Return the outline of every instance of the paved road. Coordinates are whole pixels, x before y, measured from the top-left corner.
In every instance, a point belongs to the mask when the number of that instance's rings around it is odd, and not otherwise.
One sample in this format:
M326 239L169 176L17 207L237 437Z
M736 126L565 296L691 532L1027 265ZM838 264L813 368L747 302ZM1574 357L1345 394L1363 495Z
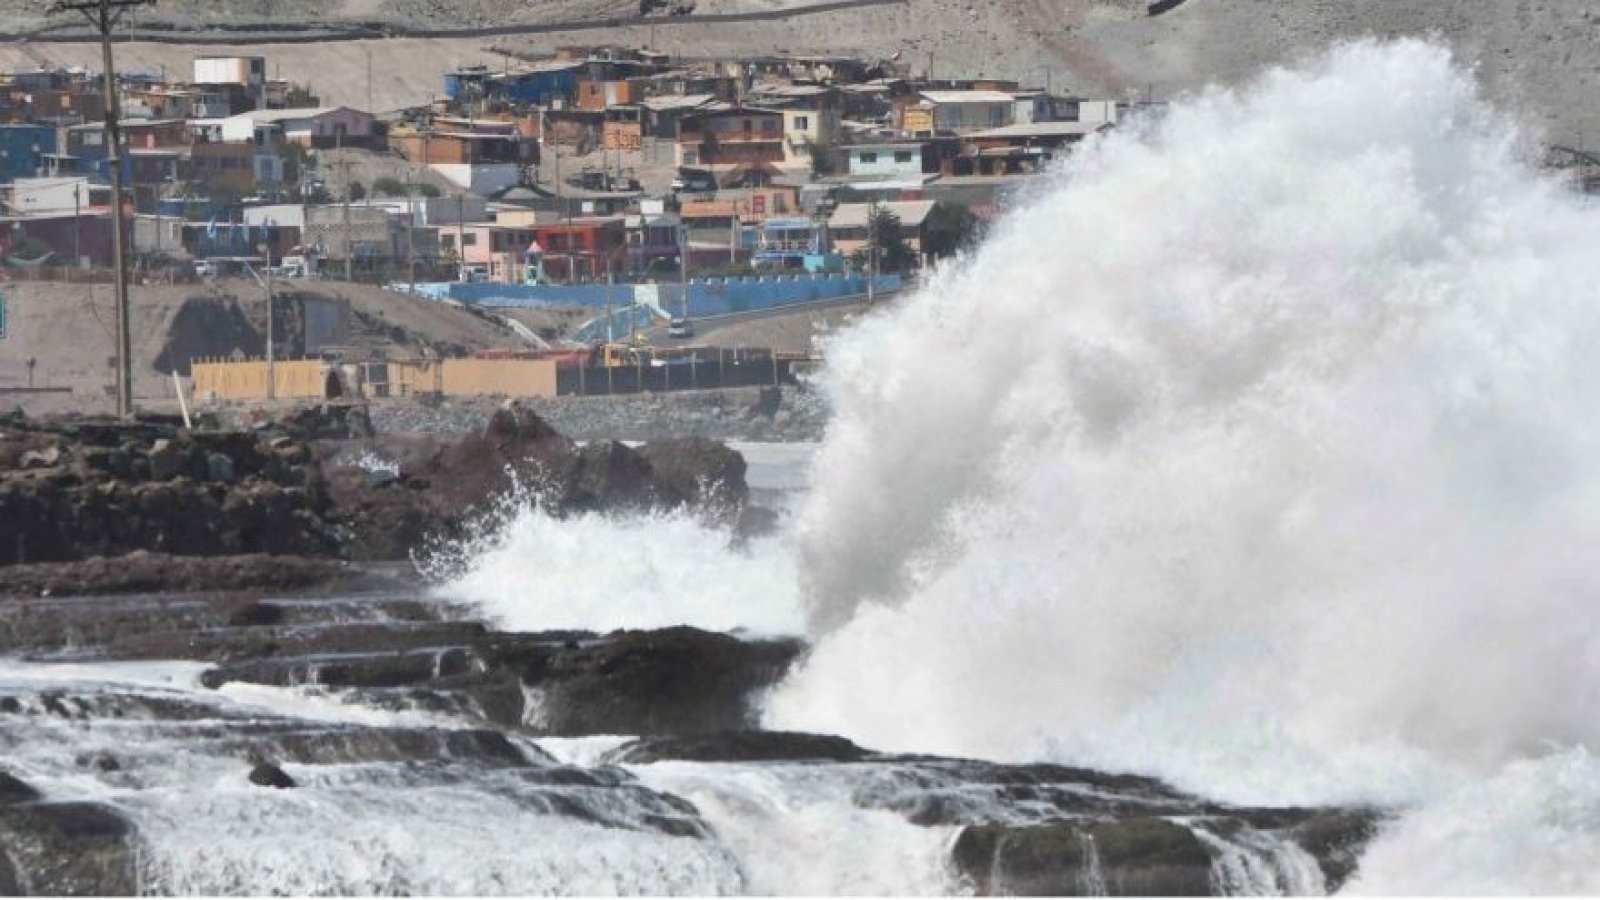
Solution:
M810 337L818 325L833 327L868 310L865 295L852 295L825 300L770 309L694 319L695 336L691 338L669 338L665 326L657 326L644 332L645 337L655 346L770 346L781 351L802 352L809 349ZM897 294L879 294L875 303L882 305L892 301Z

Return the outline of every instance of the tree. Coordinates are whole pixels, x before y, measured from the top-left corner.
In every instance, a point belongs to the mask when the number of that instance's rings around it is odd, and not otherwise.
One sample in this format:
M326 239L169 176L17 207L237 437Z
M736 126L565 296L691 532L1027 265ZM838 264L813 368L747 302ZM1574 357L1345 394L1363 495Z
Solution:
M869 214L869 243L876 248L876 269L878 273L893 272L905 272L913 266L916 256L904 238L901 220L889 207L875 203Z
M922 244L922 250L936 258L946 258L971 245L978 238L979 220L964 206L939 200L933 207L924 222Z
M367 195L367 190L364 184L359 181L353 181L349 183L347 190L348 199L352 201L359 201L365 199Z
M418 185L419 192L423 197L430 198L437 198L442 196L442 191L436 185L429 183L422 183Z

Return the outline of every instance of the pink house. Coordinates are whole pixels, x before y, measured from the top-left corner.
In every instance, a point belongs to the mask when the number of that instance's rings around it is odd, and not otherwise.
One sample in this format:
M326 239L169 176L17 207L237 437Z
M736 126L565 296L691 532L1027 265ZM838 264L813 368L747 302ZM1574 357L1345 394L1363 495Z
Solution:
M446 258L458 259L464 266L474 268L483 273L489 281L500 283L519 283L523 278L523 268L530 245L534 242L535 233L532 227L477 223L466 223L460 226L446 225L439 228L439 242L441 251Z

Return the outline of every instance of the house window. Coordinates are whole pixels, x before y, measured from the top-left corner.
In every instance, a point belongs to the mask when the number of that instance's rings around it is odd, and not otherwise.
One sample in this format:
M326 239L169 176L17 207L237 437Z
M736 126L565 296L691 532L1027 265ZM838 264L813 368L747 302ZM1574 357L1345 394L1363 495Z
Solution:
M477 237L476 233L467 233L462 236L462 242L463 246L475 246L477 243Z
M911 151L895 151L894 156L895 163L910 163L913 159L913 155Z
M875 152L861 152L859 155L859 160L861 164L876 164L878 154Z
M447 249L454 249L455 245L455 236L449 233L440 235L441 246Z
M794 120L794 130L803 131L809 130L809 116L797 116Z
M989 124L992 126L1001 126L1005 124L1004 117L1004 108L997 106L990 108L989 115Z

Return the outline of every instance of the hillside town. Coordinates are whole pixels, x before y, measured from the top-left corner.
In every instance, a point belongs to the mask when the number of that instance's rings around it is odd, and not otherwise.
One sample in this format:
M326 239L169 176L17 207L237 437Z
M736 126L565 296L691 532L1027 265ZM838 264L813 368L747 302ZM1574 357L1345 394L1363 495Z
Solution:
M547 58L507 60L499 71L478 65L440 73L440 93L431 104L393 111L325 105L265 56L197 56L190 72L120 72L116 84L125 143L123 215L133 224L129 263L140 278L165 283L256 269L274 275L400 285L471 283L524 286L686 281L702 277L865 271L910 275L958 249L1049 161L1092 133L1114 127L1137 103L1062 95L1014 81L929 79L904 61L796 55L687 60L640 48L568 47ZM10 267L42 271L100 269L112 265L111 190L103 128L104 75L80 68L43 69L6 74L0 88L1 251Z

